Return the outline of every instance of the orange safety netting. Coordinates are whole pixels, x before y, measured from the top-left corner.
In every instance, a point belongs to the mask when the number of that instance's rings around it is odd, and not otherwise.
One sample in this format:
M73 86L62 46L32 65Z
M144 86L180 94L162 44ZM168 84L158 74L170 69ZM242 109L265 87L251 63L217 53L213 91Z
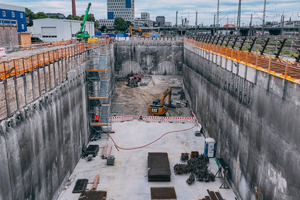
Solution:
M77 43L76 45L49 51L26 57L15 59L0 62L0 80L11 77L17 75L25 73L34 69L40 67L47 65L55 61L72 56L76 55L76 54L84 52L88 48L95 48L101 45L110 43L111 41L107 39L101 39L100 41L94 42L90 44L86 44L82 42ZM57 42L53 42L53 46L63 45L70 44L71 41L61 41Z
M234 61L238 62L257 69L271 74L275 76L283 78L299 84L300 82L300 62L293 62L286 60L271 57L249 52L233 49L216 45L199 42L192 39L185 38L184 41L186 43L192 44L196 47L201 49L215 53Z

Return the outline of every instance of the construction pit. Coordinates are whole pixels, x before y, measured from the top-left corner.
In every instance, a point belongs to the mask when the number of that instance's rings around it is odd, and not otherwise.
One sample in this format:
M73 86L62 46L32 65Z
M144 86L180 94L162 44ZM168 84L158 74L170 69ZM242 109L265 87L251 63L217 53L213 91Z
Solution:
M176 75L144 75L138 87L131 88L127 86L127 81L120 81L116 82L116 86L112 100L111 112L112 116L129 115L133 115L137 116L142 115L148 115L148 108L151 103L156 99L160 99L164 92L170 87L172 88L172 93L171 98L172 104L174 108L169 108L165 116L191 116L190 109L186 106L188 106L188 102L185 97L183 86L182 76ZM167 96L164 101L167 102L168 98Z
M195 132L200 130L201 125L197 123L181 120L183 121L172 122L141 119L139 116L148 116L148 107L154 99L160 98L163 93L170 87L174 88L172 92L172 103L176 104L175 108L169 109L167 116L174 117L192 117L186 98L180 98L182 90L182 76L174 76L150 75L142 78L142 83L146 83L146 85L133 88L126 86L127 82L123 81L117 82L112 101L112 105L111 116L120 116L133 115L132 120L128 121L112 122L112 133L108 134L103 134L100 140L95 141L91 141L89 145L99 145L99 149L98 153L95 157L91 156L82 157L71 175L64 185L58 198L60 200L87 199L100 199L95 197L85 195L78 193L73 193L74 188L78 179L86 179L86 191L102 191L106 199L113 200L118 200L129 199L133 200L172 199L193 200L204 199L210 196L212 192L217 192L224 199L235 199L236 197L232 189L220 189L220 185L224 185L224 178L217 178L213 181L207 182L204 181L200 182L197 180L190 185L186 183L190 174L179 175L175 175L174 166L179 163L183 164L187 162L181 161L181 154L195 152L204 153L204 136L195 136ZM148 182L148 175L149 168L147 158L150 152L160 152L167 153L170 169L170 181L158 182ZM220 170L214 158L209 158L208 171L215 174ZM168 197L168 192L155 192L156 188L161 189L165 188L170 189L174 189L172 195ZM103 158L104 151L114 158L113 163L108 164L108 160ZM94 183L95 177L99 175L100 179ZM160 163L157 163L158 169Z

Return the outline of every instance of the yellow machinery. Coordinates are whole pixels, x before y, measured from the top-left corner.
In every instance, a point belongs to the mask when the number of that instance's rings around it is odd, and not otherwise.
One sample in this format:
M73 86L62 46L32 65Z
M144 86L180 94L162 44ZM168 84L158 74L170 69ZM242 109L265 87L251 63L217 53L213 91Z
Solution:
M171 96L172 88L169 88L161 97L160 99L157 99L153 101L152 105L149 106L149 114L157 115L161 116L165 115L168 110L168 108L171 104ZM165 104L164 101L167 96L168 96L168 104Z
M141 37L151 37L151 34L149 32L146 32L142 33Z
M129 29L130 36L132 36L132 30L136 30L140 32L142 32L142 30L138 27L134 28L136 27L131 26L130 25L128 29Z

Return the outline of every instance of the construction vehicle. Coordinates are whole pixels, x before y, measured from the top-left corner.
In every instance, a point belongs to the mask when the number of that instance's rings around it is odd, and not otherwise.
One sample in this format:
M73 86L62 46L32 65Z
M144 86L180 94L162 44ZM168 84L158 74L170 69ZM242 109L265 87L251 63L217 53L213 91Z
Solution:
M154 100L152 104L150 105L148 110L149 112L149 114L155 115L164 116L168 110L168 106L169 108L171 105L171 98L172 88L170 88L160 97L162 98ZM164 103L165 99L168 95L168 104L166 104Z
M143 32L145 33L142 33L141 37L146 37L150 38L151 36L152 35L148 32Z
M87 19L88 15L91 5L91 3L89 3L87 8L82 22L81 25L79 32L76 33L76 37L78 40L82 40L83 39L88 40L89 37L90 39L90 36L87 31L84 31L85 24Z
M132 35L132 30L136 30L140 32L142 32L142 30L138 27L129 26L128 30L129 28L130 38Z
M133 88L134 87L138 87L138 82L141 82L141 77L137 75L135 75L132 73L131 73L126 76L128 81L127 87L128 86L129 86Z

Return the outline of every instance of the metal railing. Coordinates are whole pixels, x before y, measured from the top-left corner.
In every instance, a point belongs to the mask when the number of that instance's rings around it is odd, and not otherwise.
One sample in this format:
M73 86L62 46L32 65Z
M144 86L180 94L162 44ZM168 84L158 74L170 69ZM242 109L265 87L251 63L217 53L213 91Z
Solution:
M300 84L300 62L293 62L286 60L281 59L249 52L233 49L221 46L196 41L192 39L185 38L183 42L191 44L198 48L217 54L226 58L245 65L252 67L256 69L293 82Z
M26 57L8 60L0 62L0 80L25 73L33 70L39 67L41 67L64 58L70 57L83 52L88 48L95 48L103 44L111 42L105 39L102 39L97 42L90 44L86 44L82 42L77 43L73 46L66 47L54 50L52 50L33 55ZM53 46L63 45L67 44L63 40L58 42L53 42ZM67 41L70 42L72 41Z

